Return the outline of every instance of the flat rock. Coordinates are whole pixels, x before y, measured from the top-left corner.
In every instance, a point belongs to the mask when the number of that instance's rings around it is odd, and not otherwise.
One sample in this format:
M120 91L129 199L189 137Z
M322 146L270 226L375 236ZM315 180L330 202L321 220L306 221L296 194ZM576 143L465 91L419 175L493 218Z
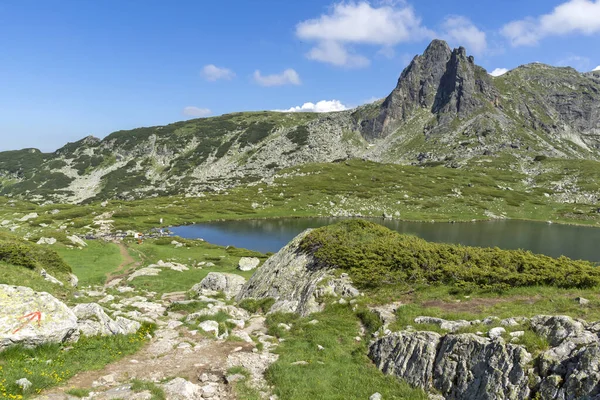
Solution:
M211 272L200 282L192 287L192 291L194 291L200 295L215 295L220 292L224 293L227 299L230 299L238 295L246 281L246 279L236 274L215 272Z

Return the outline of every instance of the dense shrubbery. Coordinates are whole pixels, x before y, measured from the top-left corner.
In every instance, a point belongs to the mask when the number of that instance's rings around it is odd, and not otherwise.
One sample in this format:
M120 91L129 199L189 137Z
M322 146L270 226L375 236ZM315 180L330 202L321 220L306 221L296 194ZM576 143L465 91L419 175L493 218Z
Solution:
M374 287L405 282L410 283L448 284L459 286L475 286L483 288L498 289L522 286L552 286L566 288L588 288L600 284L600 269L585 261L575 261L563 256L557 259L521 250L501 250L497 248L480 248L427 242L419 238L397 233L377 224L362 220L352 220L314 230L304 239L301 245L303 250L313 252L316 258L325 265L343 269L350 273L356 284L365 287Z
M32 269L44 268L50 273L70 273L71 269L56 252L46 247L36 245L19 238L0 233L0 261L10 264L24 267Z

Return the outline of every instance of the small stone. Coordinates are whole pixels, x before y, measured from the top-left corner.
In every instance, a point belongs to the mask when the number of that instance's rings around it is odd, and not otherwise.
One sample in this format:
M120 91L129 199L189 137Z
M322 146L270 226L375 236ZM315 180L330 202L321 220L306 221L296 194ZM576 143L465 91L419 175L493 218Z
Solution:
M379 393L377 392L373 394L369 397L369 400L382 400L382 395Z
M522 337L525 333L524 331L513 331L515 332L510 332L509 335L514 338Z
M231 384L238 381L244 380L247 378L242 374L234 374L230 375L226 375L225 379L228 384Z
M317 347L319 351L323 351L325 348L323 346L319 345L317 345Z
M581 305L587 305L591 302L587 299L582 297L579 297L575 300Z
M279 322L278 327L283 329L287 331L291 330L291 326L288 325L284 323L280 323Z
M301 361L297 361L290 364L292 365L306 365L310 364L306 361L302 360Z
M241 257L238 264L238 269L242 271L250 271L256 269L260 263L260 259L259 259L255 257Z
M21 378L15 382L18 386L22 388L23 391L27 391L32 385L32 381L31 383L27 378Z
M488 335L490 339L494 339L500 337L506 332L505 328L501 327L495 327L497 328L492 328L488 333Z
M309 320L308 324L313 325L315 325L319 323L319 321L314 319L310 321Z

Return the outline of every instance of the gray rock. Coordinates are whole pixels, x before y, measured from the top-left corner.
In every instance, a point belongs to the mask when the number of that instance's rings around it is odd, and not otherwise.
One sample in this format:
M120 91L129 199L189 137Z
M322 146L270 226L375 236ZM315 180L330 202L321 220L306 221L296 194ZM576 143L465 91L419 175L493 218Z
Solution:
M100 305L95 303L87 303L85 304L79 304L72 309L78 319L78 328L84 336L88 336L126 334L134 334L142 325L138 322L119 317L115 320L111 319Z
M591 302L587 299L582 297L577 297L576 300L580 305L587 305Z
M429 324L438 325L441 329L452 332L456 332L458 330L472 325L472 322L464 320L451 321L440 318L423 316L415 318L414 322L418 324Z
M219 332L219 326L218 322L210 320L207 320L202 322L198 325L200 329L201 329L205 332L214 332L215 336L218 336Z
M69 284L73 287L78 287L78 278L75 274L71 273L69 273Z
M241 374L230 374L225 377L226 382L229 384L231 384L246 379L245 375Z
M54 238L49 238L41 237L36 243L39 245L52 245L56 243L58 241Z
M432 332L410 332L402 331L389 335L374 342L370 347L369 352L369 356L380 370L386 374L393 375L403 379L411 385L427 389L431 388L434 364L436 356L436 350L441 338L439 334Z
M57 279L53 276L48 273L47 272L45 269L41 269L40 271L40 275L47 281L60 286L64 286L63 282Z
M489 330L488 335L489 338L491 339L495 339L501 337L507 331L502 327L497 327Z
M259 259L255 257L241 257L238 264L238 269L242 271L250 271L256 269L260 263L260 259Z
M246 279L236 274L215 272L211 272L200 282L192 287L192 291L194 291L200 295L215 295L219 292L223 292L228 300L238 295L246 281Z
M584 325L568 316L555 316L539 315L531 318L531 327L537 335L546 337L550 343L551 346L556 346L560 345L562 341L569 337L571 338L582 335L584 331Z
M168 399L177 400L198 400L202 399L203 390L200 386L192 383L182 378L175 378L169 382L162 385L162 387L166 394Z
M381 394L377 392L373 394L369 397L369 400L382 400L383 398Z
M472 334L446 335L442 340L435 362L433 385L447 400L472 399L524 399L528 397L529 393L527 369L532 357L523 347L510 344L506 344L501 341L492 341Z
M77 317L66 305L47 293L43 292L36 292L29 288L25 287L0 284L0 351L14 344L21 344L28 347L34 347L46 343L59 343L71 340L77 340L79 332L77 328ZM38 323L34 313L40 312L41 319Z
M270 311L295 312L304 316L321 309L314 295L319 282L327 276L330 270L320 267L312 255L300 252L299 246L302 240L311 230L306 230L297 236L281 250L267 260L260 269L258 269L243 287L236 299L240 301L248 298L274 298L276 301Z

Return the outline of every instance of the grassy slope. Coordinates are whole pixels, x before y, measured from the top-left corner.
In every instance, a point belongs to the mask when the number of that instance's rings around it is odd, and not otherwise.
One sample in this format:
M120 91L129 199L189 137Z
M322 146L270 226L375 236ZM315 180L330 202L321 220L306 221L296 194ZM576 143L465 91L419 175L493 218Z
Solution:
M118 246L113 243L109 243L101 241L88 241L88 246L82 249L59 246L56 250L71 267L79 279L80 286L97 285L103 285L106 280L107 274L116 270L119 265L123 262Z

